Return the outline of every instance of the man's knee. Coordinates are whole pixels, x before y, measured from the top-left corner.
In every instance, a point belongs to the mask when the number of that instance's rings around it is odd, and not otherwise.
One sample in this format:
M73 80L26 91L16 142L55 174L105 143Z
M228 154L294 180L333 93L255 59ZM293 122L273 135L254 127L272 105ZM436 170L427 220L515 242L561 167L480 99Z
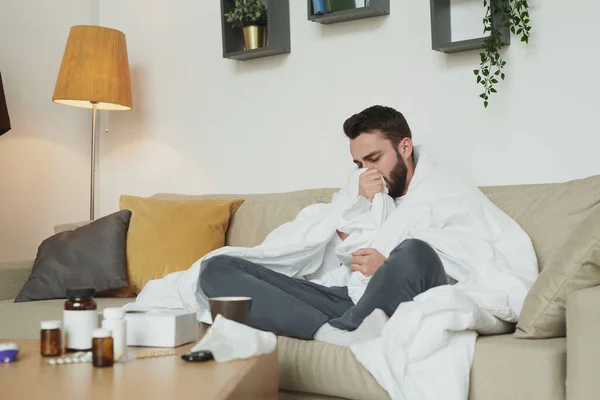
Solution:
M204 266L202 271L200 275L200 285L203 290L208 286L210 286L214 283L222 278L222 276L232 268L235 268L235 260L233 257L225 255L218 255L207 259L209 260L204 261Z
M391 252L387 263L392 271L400 270L413 276L417 275L434 276L438 275L442 276L446 276L442 262L437 253L430 245L423 241L418 239L407 239L401 243Z
M427 243L419 239L411 238L412 239L407 239L403 241L397 246L394 248L390 254L390 258L396 254L401 253L409 253L413 254L418 253L422 253L435 252L435 250Z

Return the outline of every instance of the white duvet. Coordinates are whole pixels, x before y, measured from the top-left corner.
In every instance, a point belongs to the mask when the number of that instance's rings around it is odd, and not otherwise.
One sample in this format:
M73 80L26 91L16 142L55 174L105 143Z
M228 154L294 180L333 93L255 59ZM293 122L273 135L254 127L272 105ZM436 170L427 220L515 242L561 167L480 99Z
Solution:
M518 319L525 297L538 274L536 257L529 237L517 224L494 205L478 189L451 172L437 165L429 155L419 149L417 168L406 195L394 201L386 194L376 194L372 204L358 194L358 171L351 176L347 185L334 195L331 203L310 205L300 212L295 220L272 231L261 245L251 248L225 247L209 253L185 271L171 274L162 279L149 282L134 302L126 307L132 309L143 309L159 307L182 308L196 311L200 321L211 322L207 298L196 289L204 260L219 254L242 257L289 276L310 279L325 285L348 285L350 298L356 303L364 292L368 280L358 272L350 273L351 253L359 248L372 247L387 257L393 249L405 239L416 238L426 241L438 252L448 274L459 283L434 288L399 306L386 325L380 338L350 347L357 358L393 399L421 400L436 399L467 399L470 371L477 334L503 333ZM334 244L337 229L351 235L334 248L341 265L322 264L327 244Z

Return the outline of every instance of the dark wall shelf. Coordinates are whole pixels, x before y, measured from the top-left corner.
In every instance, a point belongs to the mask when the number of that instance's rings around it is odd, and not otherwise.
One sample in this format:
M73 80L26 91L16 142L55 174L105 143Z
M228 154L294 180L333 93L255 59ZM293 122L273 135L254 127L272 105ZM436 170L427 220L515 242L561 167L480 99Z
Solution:
M313 12L313 4L312 0L307 0L308 20L324 24L330 24L343 22L367 18L383 16L390 14L390 0L370 0L370 5L365 7L356 8L338 11L324 14L314 15Z
M234 9L234 0L221 0L222 41L223 47L223 58L245 61L252 59L287 53L291 53L290 36L290 27L289 0L266 0L267 12L267 43L265 47L245 51L242 28L233 28L226 20L224 15Z
M451 19L450 0L430 0L431 24L432 49L446 53L450 53L481 49L484 47L485 36L477 38L453 42L451 38ZM503 26L498 16L494 16L494 26L501 31L503 37L506 44L510 44L510 32L509 28Z

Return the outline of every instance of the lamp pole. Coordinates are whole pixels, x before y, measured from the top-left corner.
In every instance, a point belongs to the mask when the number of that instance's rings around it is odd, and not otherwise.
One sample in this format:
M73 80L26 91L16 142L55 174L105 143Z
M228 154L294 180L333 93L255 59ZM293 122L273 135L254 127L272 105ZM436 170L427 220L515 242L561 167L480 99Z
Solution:
M96 126L97 106L96 102L92 102L92 131L91 154L91 174L90 197L90 220L94 220L95 191L95 173L96 163L95 159L96 151Z

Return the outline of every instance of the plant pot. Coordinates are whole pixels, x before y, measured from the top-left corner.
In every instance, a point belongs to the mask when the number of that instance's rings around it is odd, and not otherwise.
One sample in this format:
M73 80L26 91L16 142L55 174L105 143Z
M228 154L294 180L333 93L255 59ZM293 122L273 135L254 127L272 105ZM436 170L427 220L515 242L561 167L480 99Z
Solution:
M267 36L267 26L262 26L252 25L248 26L242 27L244 39L245 49L250 50L266 46Z

